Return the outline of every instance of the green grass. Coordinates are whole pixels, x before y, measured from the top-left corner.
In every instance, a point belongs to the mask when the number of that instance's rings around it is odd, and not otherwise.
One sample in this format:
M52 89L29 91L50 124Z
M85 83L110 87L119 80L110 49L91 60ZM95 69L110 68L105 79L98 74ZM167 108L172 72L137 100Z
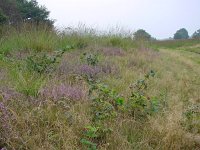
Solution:
M173 40L159 41L155 41L151 43L151 48L153 48L155 50L163 49L174 50L185 51L187 54L187 52L196 53L193 55L195 55L199 55L200 53L200 40L198 39L190 39L186 40ZM195 57L194 59L198 64L199 62L198 56L197 56L197 60Z
M99 35L88 31L82 32L73 32L73 34L64 34L43 26L36 27L31 25L25 25L19 30L10 28L3 32L0 41L0 136L0 148L15 149L34 149L38 150L49 149L87 149L93 144L97 144L97 149L125 150L164 149L199 149L199 110L196 110L200 99L200 70L199 65L200 55L198 54L199 41L195 40L177 41L162 41L152 43L137 41L117 35ZM58 62L54 65L51 71L37 72L37 70L30 68L27 59L31 56L38 56L35 60L45 58L52 59L57 52L64 52L64 55L58 55ZM133 94L141 94L133 90L135 84L143 83L144 76L151 70L155 70L155 77L150 77L147 83L147 88L143 90L144 97L135 102ZM98 63L87 65L87 64L89 54L97 55ZM37 67L46 66L46 61L40 60L30 66L34 68L36 64ZM98 83L87 82L84 75L90 75ZM93 119L97 115L105 117L103 119ZM89 91L94 87L92 95L89 95ZM142 100L147 106L140 104ZM132 103L129 102L130 98L133 99ZM157 48L157 52L151 47ZM84 53L88 54L83 58ZM192 112L191 108L196 108Z
M198 39L189 39L187 40L168 40L158 41L152 42L152 45L158 48L164 48L175 49L183 47L189 47L200 44L200 40Z

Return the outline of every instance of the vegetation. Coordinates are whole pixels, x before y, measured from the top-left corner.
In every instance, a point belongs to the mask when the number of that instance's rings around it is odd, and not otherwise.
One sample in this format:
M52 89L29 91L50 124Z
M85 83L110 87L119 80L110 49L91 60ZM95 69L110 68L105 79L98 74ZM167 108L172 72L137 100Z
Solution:
M38 24L40 22L46 23L50 25L54 24L53 23L53 21L49 19L49 12L44 6L40 6L36 0L0 0L0 21L1 25L3 23L14 24L18 24L22 22L33 22Z
M197 39L199 39L200 37L200 29L196 31L195 31L193 35L192 34L192 38Z
M151 35L144 30L142 29L137 30L134 34L134 38L137 40L150 40L151 39Z
M188 39L189 38L188 31L184 28L180 29L174 34L174 39Z
M200 52L199 29L194 33L190 40L187 30L183 28L177 31L174 36L174 40L159 41L152 38L150 34L141 29L133 33L120 32L116 33L112 32L101 34L97 31L81 26L77 28L68 28L62 32L53 27L53 21L49 19L49 12L44 6L40 6L35 0L0 0L0 146L0 150L23 149L45 149L69 149L96 150L107 149L116 150L177 149L200 149L200 108L199 103L200 99L200 67Z
M79 33L74 29L70 29L70 32L61 32L41 24L37 26L29 24L24 24L18 29L8 26L1 26L0 53L0 148L9 149L87 149L95 150L98 149L124 149L128 150L137 149L199 149L199 105L200 81L199 56L197 49L200 40L196 39L173 41L155 41L147 42L118 35L106 34L101 36L88 30L79 29Z

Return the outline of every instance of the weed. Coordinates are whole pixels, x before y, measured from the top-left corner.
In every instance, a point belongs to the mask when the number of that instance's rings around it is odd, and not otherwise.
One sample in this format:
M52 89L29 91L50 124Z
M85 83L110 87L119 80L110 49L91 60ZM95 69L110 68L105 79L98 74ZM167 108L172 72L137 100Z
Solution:
M141 79L136 82L132 87L131 85L131 89L133 89L133 90L129 99L128 98L127 109L133 117L134 116L135 119L144 117L148 114L150 114L153 112L157 112L158 110L159 101L158 100L156 97L150 98L145 92L145 91L148 87L148 83L147 83L150 78L155 76L155 72L152 70L147 74L145 75L144 79Z
M99 61L98 56L97 54L85 53L83 53L83 56L82 54L81 59L82 61L87 63L88 65L95 66L97 65Z

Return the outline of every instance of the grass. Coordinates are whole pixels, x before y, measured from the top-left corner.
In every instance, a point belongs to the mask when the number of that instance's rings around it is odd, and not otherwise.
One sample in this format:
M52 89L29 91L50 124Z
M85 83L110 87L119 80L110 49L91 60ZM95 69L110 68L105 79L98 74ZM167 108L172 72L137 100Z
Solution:
M200 54L200 44L199 39L189 39L187 40L175 40L159 41L153 42L151 43L151 47L154 49L165 49L185 51L193 53Z
M100 149L109 149L114 150L119 149L142 149L199 149L200 147L198 138L200 133L199 128L199 109L198 104L200 100L200 75L199 61L200 55L191 51L197 48L199 41L187 40L189 41L167 41L153 43L154 48L158 49L155 51L149 43L143 43L136 41L117 35L100 35L88 32L74 32L65 34L48 28L44 26L37 27L30 25L24 25L20 30L10 28L3 32L0 41L0 135L0 148L15 149ZM37 59L43 58L52 59L58 52L63 54L58 56L58 61L38 61L32 65L30 70L27 60L30 56L38 56ZM52 63L51 71L37 72L34 65L38 67L45 67ZM155 71L155 77L150 77L146 81L145 76L151 70ZM142 85L142 91L138 92L131 87ZM139 100L137 103L133 94L139 95ZM147 88L143 88L143 80L138 79L145 79L144 83L147 84ZM187 50L189 46L192 50ZM102 120L97 118L102 116ZM84 79L90 79L89 82ZM91 89L92 93L88 94ZM142 100L145 105L141 104Z

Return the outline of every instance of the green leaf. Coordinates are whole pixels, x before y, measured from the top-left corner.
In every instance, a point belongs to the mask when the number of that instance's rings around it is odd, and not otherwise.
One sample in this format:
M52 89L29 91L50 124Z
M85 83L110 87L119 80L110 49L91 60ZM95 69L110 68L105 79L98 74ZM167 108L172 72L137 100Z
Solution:
M122 105L123 105L125 100L124 99L123 97L117 97L115 100L116 104L121 106Z

